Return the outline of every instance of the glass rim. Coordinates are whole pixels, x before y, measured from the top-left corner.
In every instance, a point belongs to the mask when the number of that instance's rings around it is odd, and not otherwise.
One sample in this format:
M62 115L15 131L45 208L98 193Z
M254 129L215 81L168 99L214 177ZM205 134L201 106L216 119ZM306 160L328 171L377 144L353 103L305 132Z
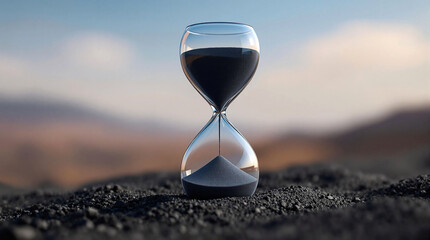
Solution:
M235 35L246 34L251 32L255 30L254 29L251 25L237 22L200 22L202 23L197 23L189 25L185 28L186 31L197 35ZM230 33L221 33L223 32L217 33L201 32L197 31L193 31L192 28L195 27L209 25L215 25L215 24L231 26L241 26L249 28L249 30L247 31L241 31Z

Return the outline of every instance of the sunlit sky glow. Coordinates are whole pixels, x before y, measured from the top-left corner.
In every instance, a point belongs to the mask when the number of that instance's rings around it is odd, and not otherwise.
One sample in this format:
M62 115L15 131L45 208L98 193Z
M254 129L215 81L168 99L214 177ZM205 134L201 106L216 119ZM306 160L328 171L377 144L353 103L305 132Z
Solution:
M233 21L247 23L254 27L259 38L261 51L260 65L251 83L229 108L228 114L235 125L263 129L285 128L328 129L350 124L403 107L430 104L430 4L426 1L360 1L355 3L334 1L254 1L211 1L204 4L199 1L133 1L47 1L41 2L1 1L0 6L0 96L13 97L31 95L71 101L125 117L161 120L182 127L200 127L210 118L210 108L184 77L179 60L179 42L185 27L192 23L210 21Z

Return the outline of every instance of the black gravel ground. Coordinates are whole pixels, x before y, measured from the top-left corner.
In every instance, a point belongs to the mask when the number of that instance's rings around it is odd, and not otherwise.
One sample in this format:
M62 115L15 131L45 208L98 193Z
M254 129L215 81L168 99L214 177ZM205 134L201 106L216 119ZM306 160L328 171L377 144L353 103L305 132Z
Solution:
M149 174L112 180L108 183L97 183L80 189L74 192L38 191L23 194L5 195L0 198L0 239L190 239L360 239L430 239L430 175L423 175L400 181L389 179L383 176L363 174L332 167L314 166L310 167L297 167L278 172L262 174L256 194L251 197L208 200L192 200L183 195L178 174Z

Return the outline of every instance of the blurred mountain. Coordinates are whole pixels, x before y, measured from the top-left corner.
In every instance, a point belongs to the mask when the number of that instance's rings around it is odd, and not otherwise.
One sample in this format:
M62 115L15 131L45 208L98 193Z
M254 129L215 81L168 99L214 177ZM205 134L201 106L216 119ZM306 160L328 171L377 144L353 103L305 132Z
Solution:
M74 187L92 181L119 176L151 171L179 171L183 153L194 136L195 132L182 132L177 129L172 130L166 125L148 121L132 121L107 114L91 109L60 101L29 99L13 100L0 98L0 181L10 185L25 187L38 186L51 186ZM253 139L252 144L256 151L261 170L273 170L296 164L304 164L318 162L336 161L348 163L352 166L358 166L356 162L365 163L364 159L387 159L393 163L396 158L398 169L405 168L406 164L400 163L402 154L408 154L414 158L419 155L408 153L420 151L427 154L423 149L430 149L430 107L400 111L384 118L355 127L342 132L324 135L313 135L289 134L268 138L264 135L264 140ZM371 167L376 160L359 166L363 169ZM383 166L386 162L378 164Z
M335 163L351 169L358 170L368 173L376 173L383 174L392 178L400 179L415 176L421 174L428 174L430 171L430 108L425 108L402 111L397 112L379 121L363 125L346 132L333 137L333 142L339 147L339 153L331 159Z
M93 109L75 104L55 99L46 99L38 97L30 97L28 98L14 99L0 98L0 123L11 123L34 124L53 124L61 122L74 123L96 123L117 128L131 129L133 131L139 130L146 131L160 131L168 129L166 125L155 121L143 120L133 120L122 118Z
M260 161L265 163L265 167L272 170L278 169L280 165L300 164L324 161L329 161L335 159L352 159L399 158L401 155L416 151L421 152L426 150L430 150L430 107L422 107L424 108L409 109L401 110L382 118L336 133L319 136L294 134L296 135L285 135L257 148L258 155Z
M9 121L13 122L17 121L22 122L51 122L64 120L75 121L100 121L115 122L119 120L105 114L103 114L68 103L34 99L20 99L14 100L2 99L0 102L0 121Z
M340 134L332 137L332 141L346 154L383 154L403 152L415 148L430 146L430 107L425 108L400 111L375 122L362 125Z

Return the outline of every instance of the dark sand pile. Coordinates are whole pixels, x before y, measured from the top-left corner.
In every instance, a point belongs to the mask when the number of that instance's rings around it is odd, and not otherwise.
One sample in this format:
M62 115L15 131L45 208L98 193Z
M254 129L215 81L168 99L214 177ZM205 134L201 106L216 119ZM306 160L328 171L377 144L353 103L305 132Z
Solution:
M217 156L207 164L188 176L187 176L182 179L182 183L187 195L192 198L205 199L209 199L227 197L251 196L255 191L258 181L256 178L238 168L228 160L222 156Z
M313 166L291 168L281 172L262 174L256 194L251 197L217 199L213 200L190 200L183 193L178 174L150 174L113 180L108 184L101 183L68 193L38 191L25 194L2 196L0 200L0 239L143 239L322 239L430 239L430 175L425 175L399 181L376 175L369 175L352 172L338 168Z

